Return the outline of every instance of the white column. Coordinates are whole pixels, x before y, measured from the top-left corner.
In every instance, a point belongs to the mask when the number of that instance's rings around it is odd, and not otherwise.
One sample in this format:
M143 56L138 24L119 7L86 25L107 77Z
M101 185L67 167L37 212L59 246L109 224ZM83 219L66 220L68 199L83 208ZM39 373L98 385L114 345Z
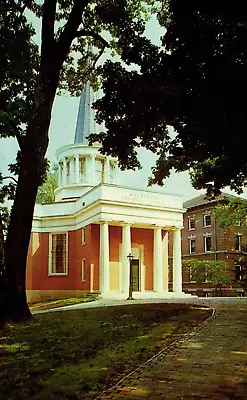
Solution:
M58 168L58 186L62 186L62 169L61 164L59 161Z
M109 292L110 288L110 279L109 258L109 228L107 223L103 221L100 225L100 289L102 294L107 293Z
M95 182L95 155L91 155L91 161L89 171L90 169L90 180L88 180L94 184Z
M74 159L72 158L70 158L68 162L69 163L69 167L68 182L70 184L74 183Z
M163 290L168 291L169 289L168 285L169 279L169 273L168 254L168 231L166 231L162 241L162 248L163 266Z
M114 162L113 166L113 170L112 175L113 173L113 179L112 183L115 184L116 184L117 178L117 162Z
M175 292L182 293L182 272L181 251L181 229L177 229L173 231L173 292Z
M153 276L154 282L153 287L155 292L161 292L163 289L163 275L162 244L162 231L160 227L156 227L155 229L154 227L154 263L153 267L154 273L154 278Z
M67 161L65 157L63 160L63 169L62 182L62 186L66 186L67 182Z
M80 162L79 155L76 155L75 158L75 183L79 183L80 181Z
M86 156L85 161L85 181L88 183L92 181L92 157L89 155L90 156Z
M104 182L102 183L110 183L110 170L109 159L106 155L106 159L104 161Z
M121 274L122 281L120 286L122 291L128 295L129 288L130 272L130 265L129 261L127 257L131 252L131 229L130 224L126 224L122 226L122 256L121 265L122 269Z

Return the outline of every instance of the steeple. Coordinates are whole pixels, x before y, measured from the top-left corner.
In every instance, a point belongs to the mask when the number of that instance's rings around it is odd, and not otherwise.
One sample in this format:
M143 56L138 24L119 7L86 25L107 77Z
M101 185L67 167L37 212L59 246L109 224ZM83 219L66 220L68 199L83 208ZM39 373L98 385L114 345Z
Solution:
M95 122L95 112L92 108L92 104L98 99L97 93L94 93L89 82L87 82L81 95L80 100L76 128L75 136L73 144L59 148L56 154L58 161L59 178L58 187L55 191L55 201L65 201L80 197L99 184L108 184L112 185L116 184L117 160L115 157L104 155L99 152L100 146L99 142L89 146L87 137L93 133L98 134L105 128Z
M75 136L74 141L75 144L79 144L88 145L88 141L87 137L92 133L99 133L103 129L100 125L95 122L95 111L92 107L93 103L98 99L98 95L93 91L91 87L90 82L87 82L84 86L84 88L80 98L79 108L78 112L76 128Z

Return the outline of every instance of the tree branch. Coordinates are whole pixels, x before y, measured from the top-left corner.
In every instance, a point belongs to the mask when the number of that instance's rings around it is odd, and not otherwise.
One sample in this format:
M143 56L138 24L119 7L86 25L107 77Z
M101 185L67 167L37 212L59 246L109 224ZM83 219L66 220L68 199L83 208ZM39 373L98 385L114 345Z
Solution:
M82 15L84 10L88 4L90 0L74 0L74 4L69 16L68 20L58 40L58 51L57 56L59 56L59 60L61 65L63 63L66 57L69 52L71 44L74 38L78 37L77 36L78 29L82 21Z
M45 0L43 7L42 28L42 34L41 55L42 59L45 58L53 51L53 46L55 41L54 34L55 24L56 10L57 0Z
M76 37L89 36L90 36L101 42L104 46L104 50L106 47L110 47L109 43L101 36L95 32L93 31L82 30L77 32Z
M18 182L14 177L10 176L4 176L6 177L2 177L2 179L12 179L17 185Z
M94 61L92 65L92 69L94 69L97 62L101 56L104 52L104 51L107 46L103 46L103 47Z

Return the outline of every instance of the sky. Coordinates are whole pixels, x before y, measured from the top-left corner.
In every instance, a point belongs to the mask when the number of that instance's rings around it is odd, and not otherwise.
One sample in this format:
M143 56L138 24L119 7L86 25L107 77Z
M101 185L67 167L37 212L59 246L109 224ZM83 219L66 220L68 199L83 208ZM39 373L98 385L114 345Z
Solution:
M57 96L53 107L51 124L49 134L50 139L47 154L48 159L52 162L56 162L55 153L58 148L73 143L76 125L77 115L79 104L79 98L73 98L68 94ZM129 171L119 172L117 176L117 184L142 189L147 189L148 178L151 174L151 168L155 163L155 155L144 149L140 149L139 154L139 158L143 169L135 171ZM191 185L188 172L178 173L173 172L170 177L165 180L163 187L153 186L147 190L150 190L179 195L183 196L184 201L199 195L204 191L195 190ZM15 139L0 139L0 170L4 175L8 174L7 166L10 162L14 162L16 153L18 146ZM155 18L152 18L147 26L146 32L146 36L150 38L154 44L160 44L160 37L164 31L159 26ZM37 34L40 28L35 22ZM243 197L247 197L247 192L246 190Z

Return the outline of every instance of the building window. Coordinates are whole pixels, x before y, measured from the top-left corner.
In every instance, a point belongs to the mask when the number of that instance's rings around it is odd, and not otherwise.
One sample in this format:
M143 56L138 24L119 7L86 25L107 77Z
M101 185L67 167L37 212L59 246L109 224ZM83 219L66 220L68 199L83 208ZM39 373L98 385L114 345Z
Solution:
M236 244L235 248L236 246L236 251L241 251L241 245L242 239L242 235L238 233L235 238L236 239L235 244Z
M95 175L96 183L104 183L104 165L103 160L97 159L96 159L95 164Z
M196 249L195 248L195 238L189 238L189 252L190 254L195 253Z
M192 282L196 282L196 272L194 267L189 266L188 269L189 277L189 281Z
M211 214L206 214L202 217L204 218L204 225L202 226L206 227L210 227L211 225Z
M81 274L81 278L82 282L85 282L86 280L86 260L84 259L82 259L82 265Z
M206 235L204 238L204 244L205 252L211 252L212 250L212 239L211 235Z
M235 269L236 279L238 281L242 281L243 279L243 266L241 265L235 265Z
M188 230L194 230L195 228L195 218L193 217L189 217L188 220Z
M60 233L58 234L51 234L50 237L50 246L49 269L49 274L52 275L67 275L68 271L67 244L67 233Z
M80 181L86 180L85 179L86 172L85 159L80 157L79 159L80 171Z
M84 228L82 228L82 245L85 245L86 243L86 229Z

